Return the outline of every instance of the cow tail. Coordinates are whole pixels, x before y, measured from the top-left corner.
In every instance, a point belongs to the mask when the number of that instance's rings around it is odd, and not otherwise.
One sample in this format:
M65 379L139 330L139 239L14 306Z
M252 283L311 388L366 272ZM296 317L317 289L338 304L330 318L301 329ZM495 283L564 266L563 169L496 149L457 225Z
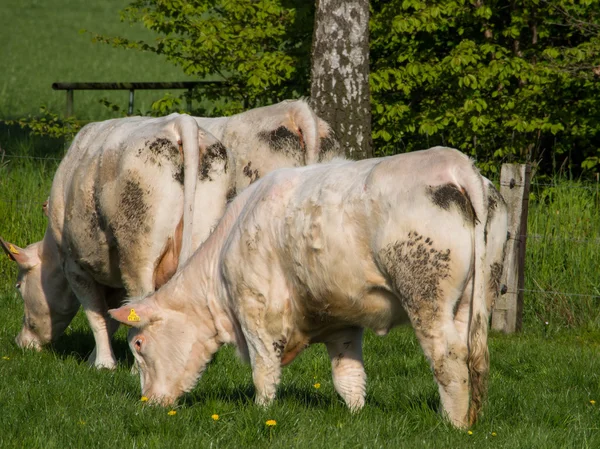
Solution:
M467 180L465 189L471 201L475 214L475 219L473 239L474 264L472 282L472 295L470 307L470 317L467 340L468 352L467 363L469 375L470 390L469 425L475 423L484 401L487 393L487 382L489 370L488 331L489 312L486 303L486 282L484 264L486 256L485 241L485 229L488 219L488 210L483 178L473 164L468 173L463 173L462 179Z
M303 143L304 155L304 164L308 165L319 161L320 143L318 117L309 105L305 100L298 100L295 105L292 120Z
M178 270L187 261L193 252L192 238L193 230L194 205L200 156L199 139L199 128L194 118L188 115L181 115L176 118L175 126L178 142L180 142L183 154L184 178L184 195L183 226L181 248L178 264Z

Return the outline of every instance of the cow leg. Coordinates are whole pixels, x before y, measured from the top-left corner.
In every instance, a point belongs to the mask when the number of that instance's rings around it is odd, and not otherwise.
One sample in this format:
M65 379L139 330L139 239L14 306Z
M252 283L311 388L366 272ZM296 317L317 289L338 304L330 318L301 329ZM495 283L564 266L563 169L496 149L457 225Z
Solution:
M468 342L469 319L470 321L472 290L472 284L473 283L469 282L466 287L464 292L459 302L454 319L454 323L459 334L461 341Z
M109 316L107 318L107 329L109 342L111 340L113 335L115 334L119 327L120 323ZM97 347L95 346L92 352L88 358L88 363L91 365L95 365L97 351ZM136 372L132 374L137 374L137 370Z
M449 320L445 322L436 320L426 327L422 326L416 328L416 335L426 356L430 363L435 378L438 384L443 412L454 425L460 428L466 427L468 423L467 418L469 403L469 392L467 359L468 351L466 341L462 339L453 322Z
M287 340L283 335L283 316L280 310L270 310L265 303L265 295L259 294L256 290L248 294L243 292L239 301L241 308L239 314L241 327L246 340L256 394L255 400L258 405L269 406L274 400L281 375L281 365ZM278 290L273 286L273 296L282 296Z
M248 348L252 369L253 381L256 392L255 402L262 406L267 406L271 404L275 398L277 387L280 381L281 373L281 354L272 342L270 348L268 342L274 340L267 335L260 335L255 334L247 336Z
M130 297L141 297L154 292L155 291L154 278L153 280L154 275L153 264L150 262L141 263L137 261L127 264L126 262L121 264L122 278L123 282ZM138 267L134 263L138 264L142 268L132 273L127 267Z
M363 328L353 328L337 334L333 339L325 343L331 360L333 381L336 390L344 400L352 412L357 411L364 407L366 391L366 376L363 363L362 354L362 344Z
M96 346L92 354L96 357L90 358L90 362L97 368L115 369L116 365L116 360L112 348L110 340L111 332L115 331L117 326L111 323L112 320L107 313L108 308L105 300L104 287L100 285L96 282L74 262L67 262L65 265L65 274L73 291L82 305L94 336Z

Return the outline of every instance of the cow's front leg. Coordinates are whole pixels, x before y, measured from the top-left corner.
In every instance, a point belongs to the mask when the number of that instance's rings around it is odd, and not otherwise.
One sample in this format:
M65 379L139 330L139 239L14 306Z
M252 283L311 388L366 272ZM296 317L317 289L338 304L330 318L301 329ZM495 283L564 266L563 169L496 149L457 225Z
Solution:
M76 264L76 263L72 262L65 265L65 274L73 291L82 305L94 336L96 346L92 354L96 358L88 360L97 368L115 369L116 365L116 360L112 348L110 340L112 330L118 327L115 323L111 323L111 319L107 312L108 308L105 299L104 288L97 283L84 271Z
M274 342L269 348L268 340L272 340L265 335L261 336L253 335L248 338L248 347L249 355L252 367L253 381L256 392L255 402L262 406L267 406L271 404L275 398L277 387L280 381L281 373L281 351Z
M362 355L362 344L363 328L352 328L337 334L330 340L325 343L328 351L332 366L332 373L334 385L336 390L344 400L352 412L360 410L364 405L366 392L366 374L364 370Z

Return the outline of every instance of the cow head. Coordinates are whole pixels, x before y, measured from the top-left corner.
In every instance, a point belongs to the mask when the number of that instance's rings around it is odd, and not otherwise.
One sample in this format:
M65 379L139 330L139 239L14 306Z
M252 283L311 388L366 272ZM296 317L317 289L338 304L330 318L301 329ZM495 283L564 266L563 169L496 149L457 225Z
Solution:
M71 291L56 256L51 254L44 254L44 240L31 244L25 248L21 248L0 238L0 245L11 260L18 264L18 273L16 286L24 302L24 310L23 327L15 340L19 347L40 350L42 346L54 340L61 335L74 316L78 309L79 303Z
M215 328L210 313L191 317L180 308L176 309L158 306L157 300L161 290L153 295L137 302L131 302L119 308L109 310L109 314L116 320L131 327L128 334L128 342L136 361L140 377L142 395L148 397L150 402L166 405L174 403L180 396L194 387L209 361L220 346L217 341Z

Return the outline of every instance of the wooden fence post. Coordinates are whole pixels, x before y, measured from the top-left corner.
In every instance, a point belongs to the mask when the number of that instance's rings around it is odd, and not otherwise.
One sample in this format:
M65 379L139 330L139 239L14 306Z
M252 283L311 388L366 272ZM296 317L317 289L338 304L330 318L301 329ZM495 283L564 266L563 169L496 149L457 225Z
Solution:
M503 164L501 171L500 192L507 204L508 212L508 231L509 235L506 249L502 279L501 283L507 287L505 291L497 300L492 315L492 329L510 333L521 330L522 324L524 275L527 223L531 166L519 164Z

